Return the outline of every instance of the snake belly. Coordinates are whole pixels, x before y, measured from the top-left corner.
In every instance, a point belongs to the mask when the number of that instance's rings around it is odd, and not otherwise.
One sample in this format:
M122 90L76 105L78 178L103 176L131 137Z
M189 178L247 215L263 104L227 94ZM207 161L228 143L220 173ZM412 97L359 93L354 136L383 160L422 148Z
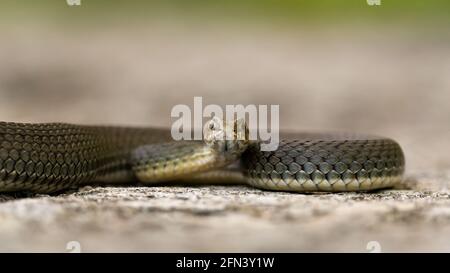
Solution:
M136 159L132 157L136 150L148 144L166 145L175 150L178 144L172 141L170 130L157 128L141 128L75 125L62 123L46 123L40 124L0 122L0 192L22 191L44 193L51 193L89 183L136 182L139 178L134 171ZM257 142L250 146L241 157L243 173L248 184L262 189L303 192L328 191L362 191L390 187L401 181L404 168L404 157L400 146L393 140L375 137L332 134L290 134L283 137L277 150L270 152L261 151ZM198 142L193 142L192 147L187 146L192 153L189 158L196 158L196 164L203 162L212 163L201 159L204 154L210 156ZM138 169L142 169L142 165L155 158L140 158ZM186 166L201 170L202 168L188 161ZM170 179L172 173L168 172L166 176ZM153 181L140 181L148 184ZM161 168L167 165L161 162ZM178 173L173 178L180 178ZM141 156L148 153L137 153ZM224 167L218 164L217 168Z

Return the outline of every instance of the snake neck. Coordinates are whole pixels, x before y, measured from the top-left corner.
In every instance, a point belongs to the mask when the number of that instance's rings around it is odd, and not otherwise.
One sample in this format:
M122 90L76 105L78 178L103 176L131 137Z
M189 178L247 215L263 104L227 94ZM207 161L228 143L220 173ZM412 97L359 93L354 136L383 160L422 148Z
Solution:
M206 172L212 170L221 168L236 160L235 157L226 156L222 153L199 141L182 141L178 142L170 142L154 145L147 145L139 147L132 152L131 159L132 169L137 177L141 182L148 183L158 182L188 178L200 173Z

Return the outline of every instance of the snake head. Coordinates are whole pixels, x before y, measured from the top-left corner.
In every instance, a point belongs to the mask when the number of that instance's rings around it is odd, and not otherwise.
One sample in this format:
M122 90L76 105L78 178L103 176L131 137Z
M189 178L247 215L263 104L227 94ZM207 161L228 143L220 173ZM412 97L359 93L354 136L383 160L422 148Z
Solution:
M207 145L226 157L227 158L235 159L239 158L241 154L245 151L249 143L249 131L246 123L244 119L237 119L232 121L226 122L221 119L217 117L213 117L211 120L206 123L203 131L204 135L204 141Z

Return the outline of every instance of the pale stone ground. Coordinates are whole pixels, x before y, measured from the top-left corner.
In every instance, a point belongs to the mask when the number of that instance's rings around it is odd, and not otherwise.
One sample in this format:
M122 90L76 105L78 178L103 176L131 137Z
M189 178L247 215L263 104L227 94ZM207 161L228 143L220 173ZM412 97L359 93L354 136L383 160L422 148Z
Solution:
M204 96L205 103L280 104L281 128L300 130L351 130L389 136L399 141L405 151L407 166L406 186L376 193L312 194L307 195L261 191L243 186L145 187L87 187L57 196L22 196L0 195L0 251L66 251L67 241L79 241L83 251L365 251L368 241L378 241L383 251L450 251L450 160L448 140L450 136L450 42L446 33L406 32L402 29L366 30L362 28L351 31L341 29L317 30L253 30L237 28L225 30L153 26L146 29L93 30L89 32L15 28L3 29L0 47L0 119L8 121L63 121L79 123L110 123L170 126L170 109L177 103L192 105L194 95Z

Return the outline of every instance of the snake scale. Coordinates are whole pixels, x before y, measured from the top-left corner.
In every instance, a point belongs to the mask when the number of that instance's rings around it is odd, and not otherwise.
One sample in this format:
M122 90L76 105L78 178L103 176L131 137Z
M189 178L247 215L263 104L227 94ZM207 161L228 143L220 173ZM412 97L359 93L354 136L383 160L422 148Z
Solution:
M308 133L282 134L278 149L274 151L261 151L258 141L236 140L217 141L217 133L223 134L223 128L229 128L236 137L236 126L216 128L210 125L210 138L205 141L173 141L169 130L157 128L131 128L125 127L76 125L61 123L44 123L40 124L0 122L0 192L9 192L20 191L42 193L51 193L89 183L130 183L138 181L143 184L151 184L174 180L200 180L206 177L223 181L232 180L238 177L248 184L261 189L302 192L312 192L363 191L391 187L401 181L404 168L404 156L399 144L389 138L338 134L312 134ZM240 162L233 171L226 166L236 161Z

